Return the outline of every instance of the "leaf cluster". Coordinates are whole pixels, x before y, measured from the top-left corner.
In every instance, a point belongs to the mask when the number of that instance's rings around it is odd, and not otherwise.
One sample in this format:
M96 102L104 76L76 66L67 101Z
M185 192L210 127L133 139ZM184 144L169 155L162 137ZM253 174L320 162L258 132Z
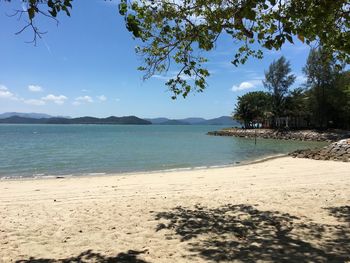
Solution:
M242 122L246 128L252 128L255 123L260 123L270 115L271 115L271 111L272 97L269 93L261 91L255 92L249 92L242 96L238 97L236 106L233 114L233 118Z
M166 72L173 62L180 73L167 83L175 98L179 95L187 96L190 91L203 91L209 73L204 64L207 60L203 54L215 48L215 43L221 34L229 35L237 48L231 62L236 66L245 63L249 57L262 58L264 49L272 49L279 50L286 42L294 43L296 37L307 44L320 43L328 50L335 54L343 61L349 61L350 47L349 19L350 5L348 0L243 0L234 1L230 0L186 0L182 1L170 0L122 0L119 6L119 13L124 16L127 28L132 33L134 37L141 40L141 46L135 50L144 58L144 64L140 69L145 72L146 79L155 74ZM189 84L189 79L194 81Z
M46 17L53 20L58 24L57 17L59 13L64 12L67 16L71 16L70 11L72 8L72 4L73 0L22 0L23 5L21 10L15 10L14 14L9 16L17 16L20 21L23 18L27 18L25 26L20 29L16 34L19 34L23 32L28 29L31 29L33 33L33 40L29 42L36 44L37 38L41 38L46 32L42 32L35 24L35 18L39 15ZM4 0L8 2L11 2L11 0Z

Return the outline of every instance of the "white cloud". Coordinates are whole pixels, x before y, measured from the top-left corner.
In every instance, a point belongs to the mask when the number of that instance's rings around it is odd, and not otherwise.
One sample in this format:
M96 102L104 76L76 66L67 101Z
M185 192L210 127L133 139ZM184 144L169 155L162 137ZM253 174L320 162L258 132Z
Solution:
M6 86L2 85L0 85L0 98L8 99L21 102L30 105L39 106L46 105L47 102L51 102L55 103L59 105L64 104L64 102L68 99L66 96L62 95L57 96L55 95L50 94L40 99L27 99L16 95L11 92L10 91ZM27 89L33 92L37 92L42 91L42 88L38 86L33 85L29 85Z
M20 98L9 90L5 85L1 85L0 83L0 99L8 99L17 101L21 99Z
M46 102L42 100L34 99L29 99L27 100L23 99L23 102L26 104L37 106L47 105L46 104Z
M118 98L116 98L115 101L118 102L121 100Z
M0 90L3 91L8 90L8 88L6 86L2 85L0 85Z
M78 106L84 103L93 103L94 101L91 97L86 95L87 96L80 96L76 98L75 99L73 103L72 101L72 105L77 106ZM100 95L98 98L101 97Z
M98 100L102 102L107 100L107 97L103 95L99 95L101 96L97 96Z
M42 87L37 85L29 85L28 88L29 91L34 92L39 92L43 91Z
M249 89L254 87L254 85L252 83L248 82L241 82L243 83L239 83L241 84L237 86L238 85L233 85L232 90L233 91L237 91Z
M81 96L79 97L78 97L74 100L78 102L92 103L93 101L93 99L89 96Z
M10 99L14 99L17 97L12 93L11 93L7 87L3 85L0 85L0 98Z
M64 103L68 98L66 96L62 95L58 95L58 96L51 94L47 95L47 96L40 98L44 101L49 101L59 105L65 104Z
M246 81L242 82L238 85L233 85L231 89L231 90L235 92L236 91L240 91L254 88L260 86L262 83L262 81L258 79L256 79L254 80Z

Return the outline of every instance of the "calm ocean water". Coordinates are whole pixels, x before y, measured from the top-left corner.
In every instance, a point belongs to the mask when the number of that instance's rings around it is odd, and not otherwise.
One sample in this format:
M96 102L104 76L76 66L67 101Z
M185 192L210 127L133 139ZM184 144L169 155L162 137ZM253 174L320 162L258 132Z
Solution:
M123 125L0 125L0 177L24 177L58 175L83 175L97 173L112 173L146 171L199 167L230 165L240 162L252 160L275 154L284 153L297 149L317 146L319 143L258 139L256 146L253 139L207 136L206 132L224 128L220 126L163 126L153 125L145 126Z

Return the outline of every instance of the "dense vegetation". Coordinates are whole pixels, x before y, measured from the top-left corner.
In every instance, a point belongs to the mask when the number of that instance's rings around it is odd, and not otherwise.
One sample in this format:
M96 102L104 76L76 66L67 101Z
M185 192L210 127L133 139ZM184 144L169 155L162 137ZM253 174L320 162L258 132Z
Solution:
M339 67L335 58L323 48L311 50L303 71L307 79L306 83L295 89L290 89L296 78L291 73L289 62L283 57L272 63L265 75L264 86L268 91L250 92L238 98L234 113L234 118L240 120L246 128L250 128L259 125L278 128L284 128L287 126L297 128L317 128L321 129L334 128L350 129L350 71L344 70L344 67Z
M119 11L125 19L126 27L141 44L135 51L144 57L144 65L138 68L145 72L145 78L166 72L172 65L179 73L166 83L173 93L173 98L179 95L186 97L193 90L201 92L206 88L206 78L210 75L205 66L206 59L205 52L214 49L216 42L221 35L228 35L236 46L231 62L236 65L246 62L249 57L263 58L263 49L279 49L287 42L292 43L298 39L307 44L318 42L328 51L336 55L339 60L350 62L350 33L349 29L350 7L349 0L241 0L237 1L223 0L186 0L182 1L170 0L120 0ZM22 0L24 4L13 14L19 18L28 18L28 24L17 33L29 29L33 31L33 42L43 35L34 21L37 16L49 17L57 21L58 14L63 13L70 15L73 0ZM11 0L7 2L16 2Z

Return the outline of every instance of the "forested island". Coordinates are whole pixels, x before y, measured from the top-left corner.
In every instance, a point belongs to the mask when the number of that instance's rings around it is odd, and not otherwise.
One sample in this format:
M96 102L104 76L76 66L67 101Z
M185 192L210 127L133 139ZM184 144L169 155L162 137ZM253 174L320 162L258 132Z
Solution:
M157 125L211 125L224 126L239 127L239 123L230 116L223 116L215 118L210 119L206 119L197 117L180 119L170 119L162 117L160 118L150 118L144 119L134 116L130 116L118 117L112 116L105 118L99 118L87 116L83 117L78 117L74 118L63 116L52 116L47 114L41 113L32 113L10 112L7 112L0 114L0 123L13 124L131 124L150 125L148 124Z
M15 116L4 118L5 119L0 119L0 123L13 124L111 124L122 124L145 125L150 125L152 122L134 116L130 116L120 117L111 116L106 118L86 117L70 118L59 117L43 118L34 118Z

